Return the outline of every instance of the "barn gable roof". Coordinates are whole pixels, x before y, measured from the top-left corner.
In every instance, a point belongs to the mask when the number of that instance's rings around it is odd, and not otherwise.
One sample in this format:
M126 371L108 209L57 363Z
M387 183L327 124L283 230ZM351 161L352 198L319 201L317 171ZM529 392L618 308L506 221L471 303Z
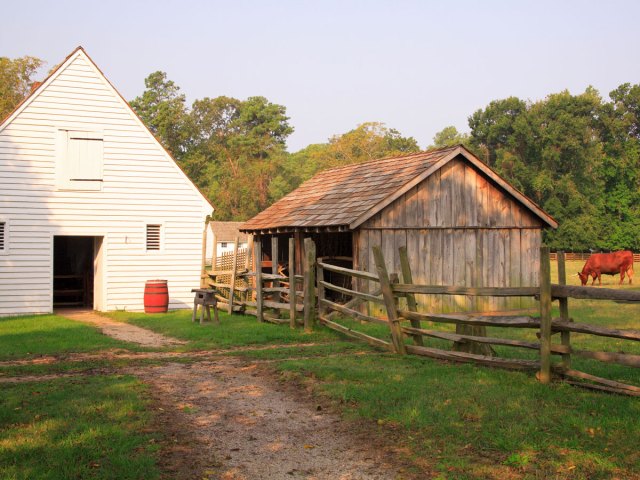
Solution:
M162 150L181 177L200 198L204 208L210 208L213 213L214 208L210 201L206 197L186 174L178 164L171 154L156 137L133 109L128 102L113 85L93 60L86 52L82 46L78 46L60 63L54 67L45 79L41 82L36 83L29 95L20 102L4 119L0 119L0 133L9 125L55 80L57 76L67 68L76 58L80 57L86 60L96 74L108 87L111 91L126 107L128 111L143 130L147 134L151 137L158 147Z
M527 197L512 186L464 147L460 145L406 156L388 158L331 169L319 173L296 189L242 225L241 230L255 233L278 230L282 231L320 229L353 230L459 155L463 157L550 227L557 228L557 222Z

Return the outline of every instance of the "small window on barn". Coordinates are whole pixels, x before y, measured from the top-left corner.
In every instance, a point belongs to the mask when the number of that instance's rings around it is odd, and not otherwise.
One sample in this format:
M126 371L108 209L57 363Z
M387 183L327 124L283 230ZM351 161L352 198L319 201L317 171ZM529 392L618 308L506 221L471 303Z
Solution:
M161 246L161 224L146 224L146 251L159 251Z
M227 242L221 242L221 248L225 249L227 248L228 244Z
M61 144L59 152L60 157L59 184L63 189L82 190L101 190L103 178L104 139L101 133L97 132L64 130L60 132L60 140Z
M0 221L0 254L5 253L7 252L8 246L8 241L7 222L3 221Z

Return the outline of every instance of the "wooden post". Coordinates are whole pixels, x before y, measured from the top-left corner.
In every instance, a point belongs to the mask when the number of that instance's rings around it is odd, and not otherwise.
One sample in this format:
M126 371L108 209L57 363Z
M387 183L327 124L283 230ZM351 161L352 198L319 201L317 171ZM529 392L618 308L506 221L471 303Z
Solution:
M257 317L260 322L264 322L263 309L262 275L262 258L261 237L257 236L255 240L254 247L254 259L256 267L255 270L256 294L256 301Z
M399 254L403 283L408 284L413 284L412 273L408 257L407 247L402 245L399 249ZM412 312L417 312L417 303L414 294L407 294L406 298L407 300L407 309ZM416 345L423 346L423 336L417 334L412 336L413 340ZM412 319L411 322L412 327L417 328L421 328L420 320Z
M373 252L377 271L384 301L388 316L389 327L391 332L392 342L396 353L403 355L407 353L404 344L400 325L390 281L385 262L380 246L375 246L372 248Z
M550 270L550 251L549 247L541 247L540 252L540 350L540 371L537 377L541 383L546 384L550 382L551 378L551 320L552 322L551 314L552 304Z
M289 314L290 320L289 318L290 329L296 329L296 310L297 302L296 287L295 270L296 272L295 263L295 241L293 237L291 237L288 242L289 252L289 303L290 309Z
M271 254L272 264L271 273L274 275L278 275L278 239L274 234L271 238ZM281 297L279 292L275 292L273 297L273 301L280 303L281 301ZM276 288L281 285L278 280L274 279L272 282L272 287ZM278 317L280 317L280 312L278 309Z
M566 265L565 261L566 259L564 250L557 252L558 278L558 283L561 285L566 285ZM568 298L560 298L559 303L560 317L562 322L570 322L573 320L569 318L568 302ZM561 334L561 344L570 348L571 343L570 340L570 331L563 331ZM571 353L567 353L562 355L562 365L566 370L571 368Z
M316 248L315 244L311 238L304 238L304 257L303 261L304 277L304 328L305 332L311 332L313 327L315 299L315 274L316 252Z
M245 272L254 271L252 268L253 258L253 235L248 235L247 245L246 250L246 255L244 268ZM245 277L247 285L247 290L244 295L245 302L252 300L252 295L255 288L255 277L253 277L253 280L250 280L251 277ZM254 287L253 291L251 287Z
M212 231L212 244L213 242L211 261L212 266L212 270L216 270L217 268L217 236L213 230Z
M201 267L201 271L200 288L206 288L207 284L206 261L207 235L207 233L209 226L209 222L210 221L206 220L203 232L202 245Z
M322 302L325 298L326 293L325 288L321 283L324 279L324 270L318 263L317 268L317 280L318 306L318 316L321 318L325 316L327 312L325 307Z
M238 245L239 239L237 236L235 237L233 254L232 269L230 287L228 307L228 313L232 315L233 309L234 293L235 287L237 270L238 250Z

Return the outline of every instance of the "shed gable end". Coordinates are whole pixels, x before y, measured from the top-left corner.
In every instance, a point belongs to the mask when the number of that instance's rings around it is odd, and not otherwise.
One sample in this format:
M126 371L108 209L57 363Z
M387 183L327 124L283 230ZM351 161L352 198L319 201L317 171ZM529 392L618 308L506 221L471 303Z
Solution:
M466 161L459 157L445 165L390 204L363 224L360 228L423 228L427 227L442 228L499 228L524 227L543 228L541 220L530 211Z

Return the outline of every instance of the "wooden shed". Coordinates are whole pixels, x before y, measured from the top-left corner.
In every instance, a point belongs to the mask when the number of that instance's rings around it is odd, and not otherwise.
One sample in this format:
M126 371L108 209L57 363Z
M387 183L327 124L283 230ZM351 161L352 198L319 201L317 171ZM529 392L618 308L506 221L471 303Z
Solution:
M400 272L398 247L407 246L414 283L434 285L487 286L501 287L537 285L541 239L543 228L557 228L557 222L531 200L512 186L462 145L405 156L383 159L323 171L244 224L240 230L257 235L265 252L270 255L270 238L275 235L280 239L278 261L286 262L286 237L296 237L296 250L301 253L303 237L313 237L319 257L336 257L348 261L350 267L375 273L371 246L381 245L389 271ZM418 298L420 311L460 311L513 309L526 306L520 299L480 298L432 295ZM358 289L366 290L370 287L363 283Z

